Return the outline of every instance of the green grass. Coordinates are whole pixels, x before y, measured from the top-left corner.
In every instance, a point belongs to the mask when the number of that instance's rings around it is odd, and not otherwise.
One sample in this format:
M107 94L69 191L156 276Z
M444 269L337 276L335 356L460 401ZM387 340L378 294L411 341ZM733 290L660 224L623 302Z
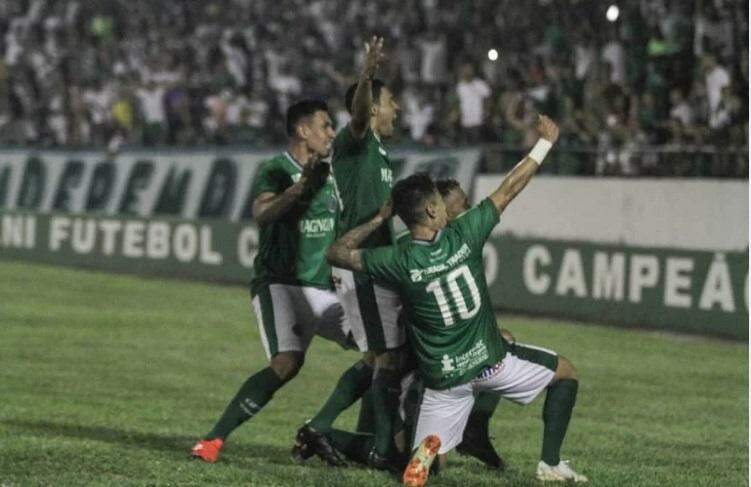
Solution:
M0 262L0 485L152 485L379 486L396 484L384 474L359 468L330 470L317 461L299 467L288 457L295 430L320 407L341 372L358 357L320 339L313 345L302 373L276 396L262 413L233 434L221 462L213 465L187 461L187 452L197 437L207 432L245 377L266 364L245 288L119 276L24 263ZM521 317L502 317L518 340L554 349L573 360L581 376L580 395L562 455L597 486L748 486L748 348L746 344ZM502 401L491 427L496 445L511 466L503 476L491 473L471 459L452 456L449 469L430 481L431 486L538 485L533 476L541 441L541 399L526 408ZM338 424L351 429L356 413L350 410Z

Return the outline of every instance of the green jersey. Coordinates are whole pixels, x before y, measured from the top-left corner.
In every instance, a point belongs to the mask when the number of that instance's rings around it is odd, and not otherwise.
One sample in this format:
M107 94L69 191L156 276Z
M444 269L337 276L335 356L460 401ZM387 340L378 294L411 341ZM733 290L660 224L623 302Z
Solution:
M349 127L345 126L337 135L333 144L332 164L343 207L338 227L338 236L372 219L389 197L393 181L393 168L386 151L371 129L368 129L362 139L355 138L351 133ZM392 245L392 238L390 224L386 222L363 242L362 247L367 248Z
M328 164L320 163L316 168L313 181L306 193L280 219L260 227L259 250L254 262L254 274L251 283L251 290L255 296L260 286L277 283L332 289L331 270L325 258L325 252L336 239L336 220L339 210L335 184ZM299 180L302 174L302 167L286 152L261 164L252 184L251 197L254 201L262 193L269 192L279 194Z
M489 199L450 222L431 242L411 239L394 246L363 250L363 268L368 275L391 285L400 295L410 338L417 359L419 372L428 388L444 389L465 383L473 379L486 367L500 362L506 354L505 344L500 336L487 288L482 257L484 243L499 220L499 214Z

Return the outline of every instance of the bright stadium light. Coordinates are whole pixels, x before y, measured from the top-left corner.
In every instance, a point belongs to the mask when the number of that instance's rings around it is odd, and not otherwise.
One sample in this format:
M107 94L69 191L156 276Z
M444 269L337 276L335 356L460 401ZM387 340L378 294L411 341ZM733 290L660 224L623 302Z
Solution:
M610 5L606 13L606 17L608 21L613 22L615 22L618 18L620 13L619 9L617 5Z
M487 55L489 60L494 61L495 61L498 59L499 55L498 51L495 49L490 49Z

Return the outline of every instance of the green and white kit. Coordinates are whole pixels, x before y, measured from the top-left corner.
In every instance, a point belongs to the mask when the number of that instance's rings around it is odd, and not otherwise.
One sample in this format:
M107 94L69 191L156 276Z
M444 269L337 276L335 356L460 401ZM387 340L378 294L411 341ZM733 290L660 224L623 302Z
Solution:
M342 205L337 234L342 235L373 218L390 196L393 179L393 168L387 152L371 129L367 130L362 139L358 139L352 135L349 128L345 127L338 134L334 142L332 163ZM333 274L336 290L343 307L355 341L361 351L381 352L401 346L405 341L404 328L397 322L401 304L398 296L393 291L365 274L334 267ZM384 223L360 245L365 249L393 245L393 237L390 223Z
M340 209L335 183L328 164L320 163L316 168L309 189L281 218L260 227L259 250L254 262L254 275L251 281L252 300L266 353L270 357L284 351L305 351L316 333L346 346L349 328L333 288L331 269L325 258L326 251L336 238L336 223ZM262 193L280 194L301 178L303 167L286 152L261 164L252 186L251 197L254 201Z

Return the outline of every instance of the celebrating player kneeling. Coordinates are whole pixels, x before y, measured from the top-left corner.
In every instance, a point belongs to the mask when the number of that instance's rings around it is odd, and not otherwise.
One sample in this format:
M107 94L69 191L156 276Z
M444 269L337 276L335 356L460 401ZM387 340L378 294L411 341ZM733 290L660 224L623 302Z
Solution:
M327 256L332 265L365 273L394 287L400 293L420 374L426 386L413 444L416 451L403 476L406 485L424 485L429 467L436 454L448 452L460 442L476 392L492 390L512 401L527 405L545 388L547 393L543 414L544 430L542 454L537 469L537 478L544 481L571 480L584 483L588 479L574 471L558 457L576 399L578 380L574 367L568 360L544 349L506 342L499 333L487 289L482 258L482 248L505 208L529 182L558 136L558 127L547 117L541 116L538 121L539 140L528 156L513 169L495 192L480 204L449 223L444 203L432 180L425 174L416 174L397 183L392 192L393 209L409 227L412 241L405 245L359 250L358 245L382 223L383 213L344 235L329 249Z

